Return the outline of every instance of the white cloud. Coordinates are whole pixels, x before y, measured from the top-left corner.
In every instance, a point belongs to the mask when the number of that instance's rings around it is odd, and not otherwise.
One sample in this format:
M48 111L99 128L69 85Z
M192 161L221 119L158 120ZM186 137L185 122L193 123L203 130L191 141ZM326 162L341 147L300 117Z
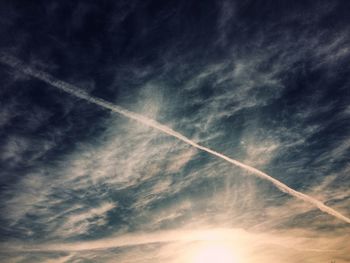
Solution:
M64 220L64 222L62 226L58 228L55 232L56 235L66 238L72 236L80 235L89 233L90 229L99 227L104 226L107 222L106 216L108 212L116 208L117 204L115 203L105 202L96 207L89 208L80 212L72 213L68 214Z

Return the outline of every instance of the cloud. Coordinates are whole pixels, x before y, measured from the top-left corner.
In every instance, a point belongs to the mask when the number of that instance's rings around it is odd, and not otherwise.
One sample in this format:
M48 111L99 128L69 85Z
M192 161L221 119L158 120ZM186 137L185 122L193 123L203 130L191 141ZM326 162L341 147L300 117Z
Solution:
M249 176L241 169L236 168L149 128L113 115L77 99L44 89L41 83L15 71L10 72L6 69L4 88L0 91L7 103L1 103L0 128L7 134L1 143L4 167L2 172L5 184L1 194L3 212L1 216L3 239L12 239L1 247L44 248L49 246L80 243L88 248L100 241L101 249L72 252L17 252L13 255L2 253L0 261L29 262L72 261L105 262L179 262L178 257L190 254L207 241L183 240L176 235L184 232L193 237L207 228L219 227L239 240L235 251L248 262L310 262L328 261L347 262L347 226L338 220L321 213L314 207L289 197L262 180ZM30 61L31 66L56 75L85 89L86 94L94 94L149 118L161 121L201 145L210 146L249 165L263 170L296 189L346 214L349 210L349 193L346 182L349 170L346 163L348 131L343 128L347 118L347 82L341 78L347 69L345 61L348 56L346 31L332 18L337 4L289 5L290 9L268 15L271 5L260 6L255 14L256 2L232 3L225 1L215 3L218 18L199 28L214 27L216 32L206 34L208 46L205 50L196 42L196 53L191 47L191 38L173 39L170 47L157 37L154 43L147 27L146 42L156 44L144 51L152 57L150 62L142 50L133 55L133 48L145 43L139 34L124 42L122 34L110 40L109 33L123 31L123 24L134 24L133 8L141 11L136 2L117 3L112 16L105 15L108 33L80 45L75 45L55 34L47 34L52 41L38 52L31 46L28 53L27 43L40 43L33 33L24 31L8 51ZM81 35L75 33L94 20L95 6L74 5L72 25L66 33L79 39ZM162 12L162 23L151 28L156 34L173 14L183 13L187 7L179 3L170 13ZM57 4L44 7L54 20L61 9ZM43 106L36 99L43 90L49 106ZM103 242L116 237L116 247L103 248ZM176 19L170 23L172 32L183 19ZM115 59L115 53L127 54L127 59ZM247 22L241 14L252 12L253 16ZM318 26L330 22L332 28ZM117 247L119 241L130 245ZM120 53L120 41L126 48ZM41 62L50 60L50 65Z
M222 159L249 172L254 175L270 182L276 186L279 190L299 199L309 203L319 208L320 210L348 223L350 223L350 219L335 210L312 197L292 189L282 182L259 170L222 154L211 149L200 145L183 135L162 124L161 124L154 120L130 111L106 101L89 95L84 91L79 89L74 86L53 78L53 77L47 74L22 65L20 62L13 58L5 56L2 56L2 62L27 74L40 79L57 88L70 94L107 109L125 116L128 118L135 120L145 125L153 128L178 139L198 149L206 152L212 155Z
M204 244L216 244L220 242L224 243L232 247L236 257L247 262L268 262L272 260L278 261L284 259L287 253L288 258L302 258L307 262L313 262L316 260L336 260L339 262L345 262L349 259L345 249L349 242L345 235L321 236L323 235L315 236L315 233L297 229L287 232L283 231L268 233L262 233L246 231L241 229L227 228L207 228L187 229L186 228L173 231L161 231L153 233L137 233L103 239L96 241L90 241L75 243L26 245L14 244L8 246L9 251L22 253L24 250L31 253L56 252L75 252L70 258L83 258L98 254L102 251L106 251L111 260L125 260L132 257L133 262L143 259L143 262L149 262L150 257L155 260L163 260L167 258L172 262L185 262L196 249ZM121 248L113 253L112 248ZM143 245L144 249L138 249L142 247ZM279 251L284 253L275 253ZM93 250L97 251L92 254Z
M65 219L63 225L59 227L56 231L56 236L61 236L65 238L78 235L85 234L89 233L90 230L94 228L104 226L108 222L106 219L107 213L111 210L115 209L118 204L106 202L101 204L97 207L89 208L80 212L78 210L77 212L68 214Z

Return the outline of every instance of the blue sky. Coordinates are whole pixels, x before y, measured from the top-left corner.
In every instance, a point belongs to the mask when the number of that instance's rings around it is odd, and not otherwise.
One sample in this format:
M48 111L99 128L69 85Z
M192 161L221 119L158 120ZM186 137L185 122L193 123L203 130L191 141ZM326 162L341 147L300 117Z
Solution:
M2 56L10 56L37 72L45 73L88 94L163 124L195 142L262 171L292 188L322 202L346 217L350 218L349 151L350 147L349 39L348 2L344 1L282 2L276 1L104 1L98 4L93 1L45 1L34 3L19 1L2 1L1 6L0 32L4 36L0 41ZM234 262L349 262L349 224L279 190L270 182L254 176L249 171L228 163L148 126L62 91L48 82L24 73L21 66L13 67L2 62L0 69L2 84L0 90L0 210L0 261L5 262L163 262L198 263L196 255L223 243L234 255Z

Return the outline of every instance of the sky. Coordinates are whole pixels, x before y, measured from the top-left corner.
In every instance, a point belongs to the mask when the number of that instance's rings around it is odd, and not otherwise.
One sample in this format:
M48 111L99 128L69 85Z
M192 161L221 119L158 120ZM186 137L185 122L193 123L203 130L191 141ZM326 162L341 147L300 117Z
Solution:
M349 1L283 1L271 0L153 1L149 0L85 1L32 1L6 0L0 2L0 143L0 262L60 262L64 263L97 262L146 263L151 262L192 263L337 262L350 262L350 66Z

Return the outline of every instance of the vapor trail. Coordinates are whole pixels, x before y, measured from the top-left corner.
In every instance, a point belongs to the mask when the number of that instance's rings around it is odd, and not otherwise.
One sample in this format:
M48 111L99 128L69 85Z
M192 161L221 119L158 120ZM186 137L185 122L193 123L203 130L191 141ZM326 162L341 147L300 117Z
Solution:
M151 127L176 138L198 149L220 158L228 162L244 169L250 172L254 175L270 182L283 192L316 206L320 210L350 224L350 219L330 207L308 195L302 193L291 188L285 184L265 173L255 168L224 155L204 146L200 145L183 135L156 121L113 104L102 99L91 96L86 92L72 85L54 78L54 77L46 73L27 66L15 58L7 55L2 54L0 57L0 62L7 65L28 75L37 78L65 92L87 101L105 108Z

